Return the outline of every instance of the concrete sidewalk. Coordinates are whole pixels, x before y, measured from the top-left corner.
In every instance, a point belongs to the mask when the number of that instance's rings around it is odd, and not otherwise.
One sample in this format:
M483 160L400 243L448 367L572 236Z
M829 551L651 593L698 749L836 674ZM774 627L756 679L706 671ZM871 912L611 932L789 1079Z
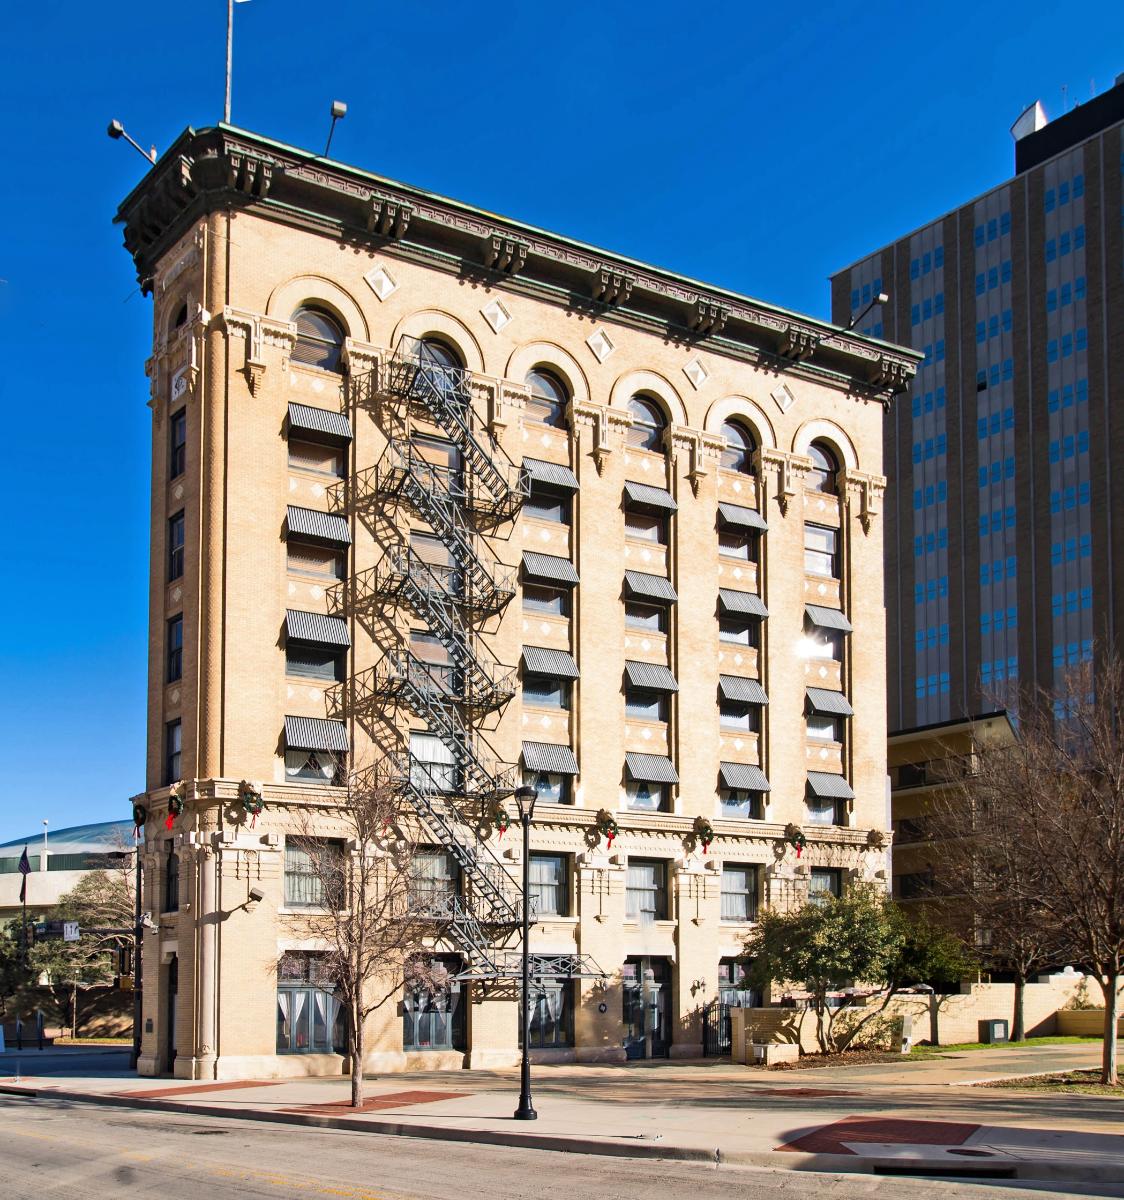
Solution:
M363 1111L349 1109L347 1078L211 1082L146 1079L96 1068L55 1073L66 1061L50 1063L52 1074L14 1076L12 1054L0 1060L0 1091L51 1100L83 1101L431 1138L528 1146L581 1153L664 1158L815 1170L950 1174L1113 1184L1124 1196L1124 1104L1113 1098L1075 1097L968 1088L971 1079L1005 1077L1095 1065L1100 1047L1076 1045L973 1052L909 1063L772 1073L722 1062L641 1064L625 1066L538 1066L534 1071L535 1124L512 1121L519 1086L516 1072L429 1072L368 1078ZM26 1053L21 1056L21 1071L36 1068Z

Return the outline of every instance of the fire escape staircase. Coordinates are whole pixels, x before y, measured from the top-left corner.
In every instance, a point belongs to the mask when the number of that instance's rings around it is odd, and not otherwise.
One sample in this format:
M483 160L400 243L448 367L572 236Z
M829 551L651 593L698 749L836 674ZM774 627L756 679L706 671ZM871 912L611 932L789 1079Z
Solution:
M516 518L528 490L527 476L509 460L489 431L475 427L467 373L423 361L417 344L405 339L375 379L375 372L353 383L376 418L393 430L380 461L336 485L331 507L355 514L374 530L385 551L376 566L333 588L332 611L368 618L405 606L444 647L443 662L425 661L403 646L385 647L380 661L336 688L330 701L335 712L357 718L373 737L387 711L401 706L421 719L448 752L448 762L424 762L407 753L394 756L395 778L431 837L453 855L464 881L463 894L434 891L418 897L425 911L460 950L465 964L459 979L487 981L515 980L521 971L519 948L513 945L522 915L522 890L482 837L474 816L515 791L517 767L498 762L479 729L483 719L502 710L516 692L516 670L499 664L478 635L481 621L502 612L516 592L515 569L497 563L483 535ZM431 563L416 552L398 521L387 522L385 513L403 508L422 520L442 543L448 562ZM534 956L534 973L541 978L604 977L586 955ZM455 468L427 460L414 436L417 419L437 427L456 449L460 464Z

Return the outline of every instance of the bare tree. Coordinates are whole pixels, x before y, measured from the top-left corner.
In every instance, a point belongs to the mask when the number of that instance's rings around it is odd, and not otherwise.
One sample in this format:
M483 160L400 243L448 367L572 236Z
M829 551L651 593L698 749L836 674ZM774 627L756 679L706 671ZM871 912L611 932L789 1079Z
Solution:
M288 918L303 934L323 944L317 972L319 980L332 986L347 1019L347 1038L351 1080L351 1106L362 1106L366 1021L377 1010L400 995L407 977L424 985L431 982L427 944L433 937L435 922L426 906L415 902L414 869L419 825L403 792L383 771L369 767L348 774L344 799L315 817L305 814L300 823L300 834L289 842L302 856L305 913ZM324 836L334 829L336 837Z
M999 749L985 750L978 756L976 770L934 801L930 828L932 856L937 867L932 904L947 924L956 929L968 944L974 944L981 965L1013 976L1012 1041L1025 1041L1025 987L1041 971L1066 956L1056 930L1040 900L1046 883L1038 853L1025 839L1015 835L1024 818L1024 797L1009 786L1011 763Z
M1114 651L1104 650L1095 661L1072 670L1057 694L1037 692L1020 703L1019 736L1014 747L982 752L979 773L964 785L964 798L976 811L973 839L987 862L1011 862L1012 869L997 880L1009 896L1009 908L1000 913L1006 925L1040 926L1056 938L1058 957L1080 965L1097 979L1105 1000L1102 1082L1114 1085L1118 1082L1117 1024L1124 959L1124 728L1120 725L1124 704L1124 664ZM1002 840L1012 848L1001 853L992 843Z

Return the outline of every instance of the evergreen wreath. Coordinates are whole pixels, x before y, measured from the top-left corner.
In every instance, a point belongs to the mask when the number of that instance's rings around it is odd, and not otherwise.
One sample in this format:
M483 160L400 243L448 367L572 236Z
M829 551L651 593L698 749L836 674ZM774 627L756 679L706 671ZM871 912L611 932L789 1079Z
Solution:
M715 831L708 819L700 815L695 818L693 825L694 833L701 845L704 854L708 852L709 848L715 837Z
M784 835L784 842L794 847L798 859L800 858L803 850L807 843L807 838L802 828L794 823L788 823L785 828Z
M607 809L602 809L597 812L596 823L596 828L599 834L607 839L607 848L611 849L613 841L619 834L619 826L612 814Z

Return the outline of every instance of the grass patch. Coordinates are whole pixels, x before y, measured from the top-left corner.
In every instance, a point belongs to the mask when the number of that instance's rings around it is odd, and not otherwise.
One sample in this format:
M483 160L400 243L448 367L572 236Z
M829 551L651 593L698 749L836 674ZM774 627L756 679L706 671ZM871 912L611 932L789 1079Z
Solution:
M1106 1085L1100 1082L1100 1069L1070 1071L1064 1074L1040 1075L976 1085L981 1087L1100 1096L1124 1100L1124 1084Z
M1021 1042L1003 1042L991 1044L976 1042L935 1046L929 1045L916 1045L913 1050L913 1056L930 1057L945 1054L980 1050L1009 1049L1020 1049L1026 1047L1048 1045L1092 1044L1101 1042L1100 1037L1070 1036L1047 1036L1029 1038Z
M56 1046L81 1046L112 1045L131 1046L133 1039L129 1037L69 1037L63 1036L52 1039L52 1044Z

